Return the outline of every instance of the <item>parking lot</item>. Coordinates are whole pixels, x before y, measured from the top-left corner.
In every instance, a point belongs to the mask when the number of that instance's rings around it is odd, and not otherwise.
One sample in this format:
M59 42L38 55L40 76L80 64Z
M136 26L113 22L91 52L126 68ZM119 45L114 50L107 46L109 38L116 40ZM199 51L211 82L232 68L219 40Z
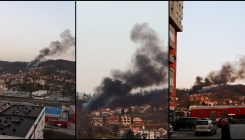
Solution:
M175 131L174 132L171 136L170 139L221 139L221 128L218 128L217 131L217 133L212 135L204 134L196 136L195 137L195 132L190 130L183 129L181 132L181 130ZM245 124L232 124L230 125L231 139L244 139L245 137L245 131L244 133L245 128Z

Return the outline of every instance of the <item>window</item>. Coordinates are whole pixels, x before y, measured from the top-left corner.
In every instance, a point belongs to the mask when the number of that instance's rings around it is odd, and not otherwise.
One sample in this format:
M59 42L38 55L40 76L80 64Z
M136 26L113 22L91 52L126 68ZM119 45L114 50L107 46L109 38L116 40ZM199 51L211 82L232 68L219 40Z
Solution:
M170 77L170 86L174 87L174 81L173 77Z
M174 8L172 4L171 5L171 12L174 13Z
M200 110L199 113L202 114L205 112L202 110Z
M224 113L228 113L228 110L223 110Z
M181 12L181 4L179 2L179 9Z
M173 103L174 101L173 97L169 97L169 103Z
M174 87L174 70L170 68L170 80L169 78L170 82L170 86Z
M170 38L174 43L174 34L171 30L170 33Z
M236 109L235 112L240 112L240 110L238 109Z
M176 1L176 5L178 8L178 1Z
M178 13L176 11L176 17L178 21Z
M227 117L228 115L227 114L223 114L223 117Z
M208 121L198 121L196 125L208 125Z

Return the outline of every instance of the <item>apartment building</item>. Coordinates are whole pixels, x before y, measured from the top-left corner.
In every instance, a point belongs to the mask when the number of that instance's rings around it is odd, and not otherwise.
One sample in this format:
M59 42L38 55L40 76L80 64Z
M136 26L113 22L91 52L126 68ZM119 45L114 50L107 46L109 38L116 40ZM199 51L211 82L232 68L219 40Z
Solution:
M182 32L183 30L182 19L183 21L183 1L169 1L169 27L170 31L169 40L169 65L170 69L169 71L170 77L169 75L170 80L169 87L169 105L170 111L169 109L170 117L170 118L174 119L175 118L174 113L174 111L176 107L176 75L177 57L177 36L178 32Z

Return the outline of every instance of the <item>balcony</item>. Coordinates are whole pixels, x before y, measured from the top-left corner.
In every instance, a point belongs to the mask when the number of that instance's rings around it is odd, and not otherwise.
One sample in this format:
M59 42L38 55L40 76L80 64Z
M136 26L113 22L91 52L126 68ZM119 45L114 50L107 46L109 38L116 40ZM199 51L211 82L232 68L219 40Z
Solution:
M174 91L174 87L173 86L169 86L169 93L173 93Z
M175 14L177 13L173 12L170 11L169 16L170 14L169 19L169 23L174 27L176 32L182 32L183 30L183 25L180 23L183 21L179 22L178 20L179 19L177 19Z
M169 60L171 63L172 65L174 63L175 59L174 60L174 55L170 53L169 56Z
M169 41L169 45L170 49L175 49L175 47L174 43L170 38Z

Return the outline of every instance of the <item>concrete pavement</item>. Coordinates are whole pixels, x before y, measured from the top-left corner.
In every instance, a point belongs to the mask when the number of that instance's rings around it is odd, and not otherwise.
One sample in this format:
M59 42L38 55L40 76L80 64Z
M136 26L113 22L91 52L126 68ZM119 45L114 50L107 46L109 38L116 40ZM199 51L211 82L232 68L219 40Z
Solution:
M195 132L190 130L183 129L182 131L173 131L175 132L171 135L170 139L221 139L221 128L218 128L217 131L217 133L212 135L211 136L207 134L203 134L196 136L195 137ZM230 125L231 137L233 139L243 139L245 138L245 134L244 132L245 128L245 124L232 124Z

